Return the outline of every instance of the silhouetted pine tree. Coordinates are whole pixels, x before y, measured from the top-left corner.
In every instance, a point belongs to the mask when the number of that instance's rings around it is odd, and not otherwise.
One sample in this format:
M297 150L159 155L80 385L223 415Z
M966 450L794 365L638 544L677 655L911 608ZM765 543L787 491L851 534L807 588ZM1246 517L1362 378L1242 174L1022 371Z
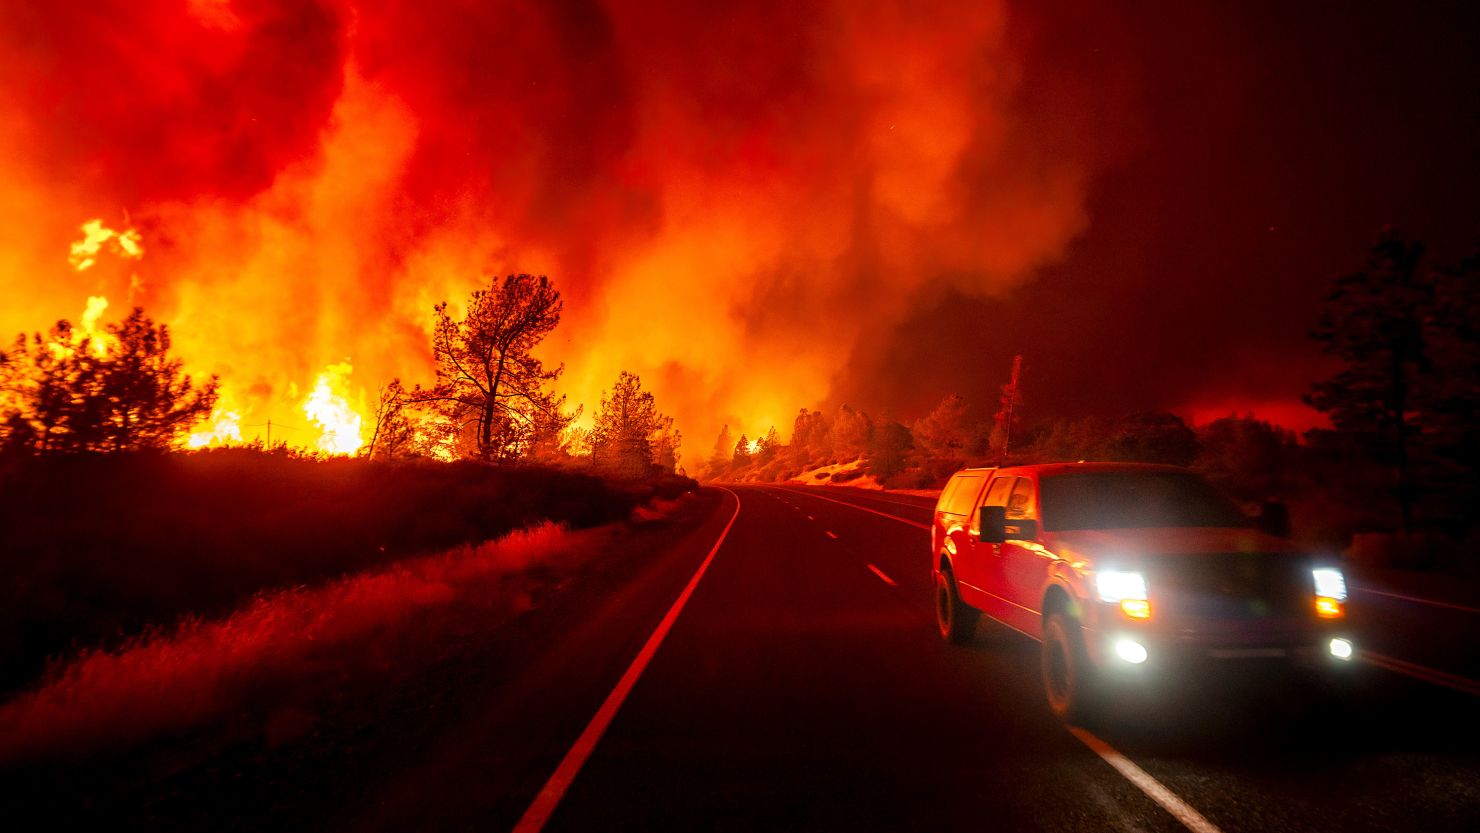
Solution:
M488 288L473 291L461 320L451 318L446 301L436 305L433 348L438 383L430 389L414 388L408 399L432 407L459 432L471 432L477 456L491 460L511 460L526 457L539 432L559 434L573 418L563 412L565 397L556 395L547 387L559 377L564 365L548 371L530 352L558 325L564 305L559 293L547 277L522 274L492 279Z
M1412 531L1414 493L1411 469L1413 442L1421 427L1415 417L1418 380L1430 367L1425 335L1425 318L1432 306L1434 288L1417 274L1423 247L1389 229L1384 231L1370 250L1366 268L1339 278L1324 303L1316 327L1310 332L1324 353L1340 360L1343 366L1333 377L1314 384L1304 401L1329 416L1336 432L1393 468L1395 494L1404 531Z
M191 427L210 414L217 402L219 382L214 375L198 386L183 370L183 362L169 355L171 342L167 325L157 325L136 307L123 321L105 326L102 337L82 336L64 319L43 336L19 337L0 363L0 444L12 449L40 452L114 451L169 448L181 442Z

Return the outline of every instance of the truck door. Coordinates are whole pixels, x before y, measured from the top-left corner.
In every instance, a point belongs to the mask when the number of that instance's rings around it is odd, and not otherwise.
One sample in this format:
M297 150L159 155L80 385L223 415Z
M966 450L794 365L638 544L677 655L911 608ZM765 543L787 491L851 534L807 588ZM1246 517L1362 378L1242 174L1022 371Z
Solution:
M1052 555L1038 543L1037 525L1039 518L1036 481L1028 477L1017 477L1006 503L1006 515L1008 520L1009 538L1000 548L1003 590L1001 594L1010 604L1010 623L1031 634L1038 635L1041 629L1041 594L1049 573Z
M973 534L965 546L964 566L957 578L962 587L963 596L972 604L995 618L1002 618L1002 591L1003 576L1000 561L999 545L981 541ZM976 505L1005 506L1014 480L1013 476L994 476L989 483L979 504L974 500L970 511L975 519Z

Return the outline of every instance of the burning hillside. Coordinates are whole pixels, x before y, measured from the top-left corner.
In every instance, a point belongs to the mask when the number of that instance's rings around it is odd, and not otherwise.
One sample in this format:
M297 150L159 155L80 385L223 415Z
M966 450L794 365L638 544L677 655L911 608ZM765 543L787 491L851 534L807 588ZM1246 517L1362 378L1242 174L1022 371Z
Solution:
M592 405L620 368L639 372L693 436L707 436L722 422L785 423L795 404L824 397L857 338L897 317L906 299L935 285L992 293L1054 256L1083 223L1081 165L1043 155L1011 110L1018 66L1000 5L940 2L925 7L765 4L681 11L628 2L580 8L508 2L473 11L365 2L182 2L139 5L119 3L12 5L0 14L6 80L0 93L0 158L8 189L0 199L0 261L9 294L0 329L34 331L106 297L110 313L140 305L170 328L191 372L222 377L220 406L195 445L261 437L271 420L275 439L343 453L366 438L367 405L389 378L427 379L432 305L461 299L490 274L527 272L553 275L570 300L565 327L541 351L569 368L562 385L573 403Z

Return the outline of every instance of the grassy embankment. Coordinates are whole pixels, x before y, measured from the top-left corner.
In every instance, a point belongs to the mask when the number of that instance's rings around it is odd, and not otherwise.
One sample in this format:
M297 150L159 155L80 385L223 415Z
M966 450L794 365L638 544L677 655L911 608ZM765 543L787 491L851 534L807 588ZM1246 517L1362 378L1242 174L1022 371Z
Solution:
M239 449L199 453L11 460L0 465L0 603L0 693L35 685L47 664L136 642L141 636L178 627L182 620L222 618L265 593L315 590L351 574L386 568L410 557L493 540L514 531L548 523L579 530L628 518L636 507L656 497L673 497L693 487L693 481L678 477L634 483L616 483L584 473L537 467L494 467L477 464L386 464L347 459L317 460Z

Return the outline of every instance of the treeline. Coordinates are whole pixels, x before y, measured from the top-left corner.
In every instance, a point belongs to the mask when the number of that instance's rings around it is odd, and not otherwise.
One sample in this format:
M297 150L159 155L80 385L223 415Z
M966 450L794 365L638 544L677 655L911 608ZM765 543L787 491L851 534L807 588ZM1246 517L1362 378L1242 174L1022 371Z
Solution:
M1335 374L1312 385L1304 401L1329 416L1331 427L1309 431L1303 436L1248 416L1234 415L1194 428L1172 413L1150 412L1121 416L1024 420L1019 361L1015 361L998 403L969 403L953 394L913 424L844 406L829 414L803 409L794 420L791 444L782 444L774 428L758 441L723 430L703 471L711 479L785 481L822 466L862 461L842 477L871 476L891 488L933 488L961 466L1083 460L1160 462L1199 468L1235 497L1251 502L1275 499L1290 502L1309 537L1345 544L1354 531L1435 532L1451 538L1475 533L1480 488L1480 250L1452 264L1427 264L1422 244L1385 230L1371 247L1364 269L1337 278L1309 335L1339 365Z
M408 388L397 379L381 388L361 457L384 461L419 459L588 465L605 474L637 478L678 471L681 435L634 374L622 371L596 409L591 429L575 428L581 408L570 408L555 388L564 367L547 368L532 352L558 326L564 303L548 277L523 274L491 279L488 287L472 292L462 316L454 316L446 302L434 306L431 348L437 370L433 385ZM194 381L171 351L170 331L135 308L123 321L94 330L92 320L80 329L64 319L47 332L19 337L0 353L0 457L183 449L192 430L213 414L222 384L216 376Z
M743 435L735 441L727 426L721 433L704 473L710 478L773 481L794 479L806 471L858 460L862 465L845 476L872 476L885 488L932 489L963 466L1022 464L1047 461L1098 460L1156 462L1187 466L1196 464L1209 454L1266 460L1271 470L1280 468L1299 443L1294 433L1248 417L1231 416L1195 430L1175 414L1160 412L1134 413L1121 418L1044 419L1026 424L1014 415L1010 430L1018 436L1008 447L1009 431L1002 412L983 418L960 396L952 393L927 415L907 425L887 415L879 418L845 404L832 414L802 409L794 421L792 441L783 445L775 428L756 443Z

